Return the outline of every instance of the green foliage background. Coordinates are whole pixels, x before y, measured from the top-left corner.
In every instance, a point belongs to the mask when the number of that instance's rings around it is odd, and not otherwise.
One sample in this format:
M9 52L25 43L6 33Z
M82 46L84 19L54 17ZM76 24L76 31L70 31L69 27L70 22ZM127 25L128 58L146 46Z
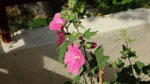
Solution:
M141 7L146 7L146 8L150 6L150 0L92 0L95 7L96 7L95 12L96 13L101 12L99 13L106 14L112 13L116 12L125 11L129 9L133 9Z
M79 8L82 9L85 4L86 3L94 8L94 12L93 10L94 15L97 15L99 13L106 14L118 12L123 11L125 11L129 9L133 9L141 7L150 7L150 0L81 0L83 1L78 0L76 1L81 1L78 4ZM36 18L35 20L34 17L32 13L30 13L27 15L28 10L27 10L22 6L18 6L21 7L19 10L20 11L19 14L11 15L13 14L8 13L8 22L9 26L11 29L11 31L16 31L22 29L30 29L37 28L39 27L48 25L48 22L51 21L47 19L49 18L45 18L43 19L42 17L42 23L44 24L33 24L36 22ZM59 2L57 1L58 6L60 7L64 5L68 0L60 0ZM82 16L86 14L86 13L86 8L80 15L82 19L84 17ZM16 13L19 11L17 10L14 12ZM89 17L88 13L87 16L88 17ZM77 10L80 11L82 10ZM73 4L72 2L71 4ZM73 19L73 16L72 17Z

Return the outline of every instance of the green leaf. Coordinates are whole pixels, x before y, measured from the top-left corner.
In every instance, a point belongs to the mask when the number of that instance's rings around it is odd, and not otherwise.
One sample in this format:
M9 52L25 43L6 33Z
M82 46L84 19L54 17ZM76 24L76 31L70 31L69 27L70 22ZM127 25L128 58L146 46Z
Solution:
M79 35L82 35L75 32L72 32L74 33L70 36L70 40L72 44L75 40L77 40Z
M97 69L97 67L94 68L90 70L91 74L95 74L95 72Z
M86 15L87 9L85 8L82 13L82 15Z
M128 4L127 0L122 0L121 3L121 5L125 5L127 2Z
M118 82L116 81L112 84L118 84Z
M126 59L129 52L127 50L123 50L119 52L122 54L121 58L124 59Z
M142 69L144 67L144 63L139 61L135 61L137 62L135 63L138 69Z
M114 75L115 80L117 80L118 76L116 72Z
M38 22L38 24L35 22L31 22L29 23L30 29L35 28L37 28L41 26Z
M137 67L136 62L133 66L133 67L135 70L138 76L139 75L140 75L142 71L142 70Z
M98 62L98 67L105 67L107 62L110 57L108 56L104 56L104 50L102 45L100 46L95 50L94 55L96 56L97 64Z
M76 21L75 25L76 23L76 26L78 26L82 23L80 21Z
M87 18L91 17L91 14L86 14Z
M124 55L128 55L129 51L128 50L124 50L120 52L122 53L120 54Z
M117 5L117 0L114 0L112 1L113 5Z
M76 0L68 0L68 7L70 8L74 8L76 4Z
M124 45L122 45L122 50L128 50L128 48Z
M150 78L150 64L145 66L142 68L142 70L144 74L149 76Z
M80 80L80 75L78 75L73 78L73 82L72 83L74 84L78 81Z
M79 8L78 9L78 10L80 13L85 6L85 2L81 1L80 0L77 4Z
M119 65L123 63L123 62L119 57L118 59L118 63Z
M81 24L78 26L83 29L87 29Z
M124 45L122 45L122 51L119 52L122 54L121 58L124 59L126 59L128 55L129 52L126 46Z
M129 39L131 38L126 38L126 42L131 43L135 41L136 40Z
M59 62L63 62L64 56L67 50L67 46L69 45L67 42L63 42L58 48L58 60Z
M117 66L115 62L110 62L110 66L115 70Z
M124 38L126 34L126 30L121 30L120 33L120 38Z
M118 67L121 67L119 68L124 67L125 63L119 58L118 59Z
M107 81L105 81L104 84L111 84L111 82Z
M65 19L67 22L74 20L76 18L76 14L74 14L73 10L69 9L65 9L61 11L61 18Z
M80 78L85 70L84 66L83 65L80 69L80 71L78 75L77 75L73 78L73 82L72 83L74 84L80 80Z
M47 18L36 17L38 18L34 18L34 20L29 23L29 26L32 28L38 28L39 27L48 25Z
M82 76L82 75L86 70L86 66L84 64L81 68L80 66L80 70L79 75Z
M97 33L99 31L93 32L91 32L90 29L89 27L89 29L85 31L84 35L86 39L89 39Z
M130 50L128 54L129 57L132 57L137 58L136 53L136 51L132 51Z
M95 55L91 52L90 53L91 56L88 58L90 62L91 66L92 69L96 67L98 68L97 65L97 63ZM97 72L97 68L95 72L96 74Z

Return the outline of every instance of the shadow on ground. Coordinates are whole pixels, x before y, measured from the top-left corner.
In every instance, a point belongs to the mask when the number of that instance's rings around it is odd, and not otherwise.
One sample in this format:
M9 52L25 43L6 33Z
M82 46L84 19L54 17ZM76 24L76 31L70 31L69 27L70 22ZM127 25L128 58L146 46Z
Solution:
M13 40L12 46L9 47L14 49L6 53L4 53L5 49L1 50L0 55L0 84L62 84L66 81L71 80L71 79L69 76L63 75L67 73L67 75L69 74L65 69L63 65L57 61L57 54L56 52L57 46L55 43L57 39L55 33L56 32L51 32L48 28L45 28L41 29L31 30L28 32L26 32L22 34L18 35L12 37L12 42ZM22 45L20 47L19 41L20 43L23 41ZM41 42L46 42L42 44Z
M70 78L67 78L62 75L61 75L57 73L52 69L50 68L53 68L58 65L53 64L56 66L49 66L48 69L45 67L44 67L45 65L43 57L44 56L54 60L57 60L56 56L56 45L49 45L45 46L27 49L16 51L12 51L6 54L1 54L0 57L0 84L63 84L64 81L71 80ZM57 68L56 69L57 71Z

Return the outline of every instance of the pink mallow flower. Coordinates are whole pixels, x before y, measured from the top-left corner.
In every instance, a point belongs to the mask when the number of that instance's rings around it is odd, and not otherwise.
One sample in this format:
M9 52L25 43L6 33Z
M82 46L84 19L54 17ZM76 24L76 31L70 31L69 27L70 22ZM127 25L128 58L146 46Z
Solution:
M58 31L57 34L58 39L56 43L59 47L64 41L65 39L65 32L63 31Z
M56 13L52 21L50 22L49 27L52 31L60 31L61 29L64 25L66 21L67 20L65 20L60 17L60 13Z
M68 46L68 50L65 55L64 62L67 66L68 71L71 72L72 72L73 75L77 75L79 73L80 69L80 67L84 64L85 60L83 55L82 54L81 50L78 48L78 44L70 44L72 45Z

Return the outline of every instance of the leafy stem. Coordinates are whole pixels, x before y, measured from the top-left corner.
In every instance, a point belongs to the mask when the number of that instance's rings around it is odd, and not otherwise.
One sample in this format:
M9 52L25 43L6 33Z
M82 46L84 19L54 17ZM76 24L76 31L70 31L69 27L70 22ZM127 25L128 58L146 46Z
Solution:
M88 59L86 48L84 44L85 43L84 39L81 40L83 41L82 45L85 57L85 58L87 61L90 67L91 70L92 67L90 61ZM75 21L73 24L76 29L79 34L80 32L77 25L76 26ZM93 84L93 76L91 74L90 78L91 84Z
M133 65L128 55L127 57L129 62L132 70L131 72L134 77L136 77L134 73L133 74L134 68L133 70ZM128 49L128 43L125 38L124 39L126 45L127 51Z
M91 65L89 60L88 59L88 58L85 45L83 44L85 43L84 39L81 40L83 41L82 45L85 57L85 58L90 66L91 69ZM76 24L75 25L75 21L73 24L76 29L79 34L80 32Z
M129 57L130 56L127 57L129 62L131 66L132 72L133 77L134 75L133 70L133 66L131 61ZM124 39L126 45L127 50L128 48L128 43L125 39L124 37Z

